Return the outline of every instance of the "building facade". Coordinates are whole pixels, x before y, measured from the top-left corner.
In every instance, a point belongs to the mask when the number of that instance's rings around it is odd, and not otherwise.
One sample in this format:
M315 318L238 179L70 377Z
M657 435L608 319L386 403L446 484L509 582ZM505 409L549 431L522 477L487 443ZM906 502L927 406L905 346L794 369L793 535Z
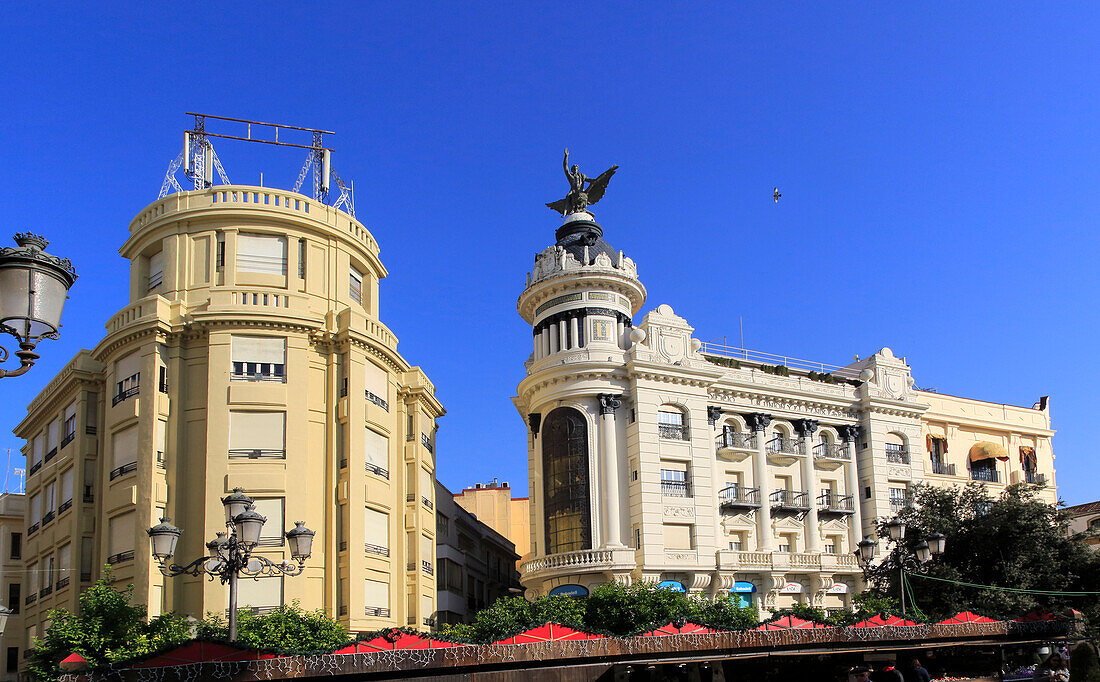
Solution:
M18 672L21 658L26 648L22 619L24 584L28 584L29 576L24 570L23 557L23 540L26 527L25 522L26 503L24 495L16 493L0 493L0 590L0 604L11 610L0 638L0 652L3 656L3 666L0 681L11 682L18 680ZM59 579L68 577L61 575Z
M591 213L567 214L551 246L538 254L518 303L518 313L533 328L533 350L513 401L528 426L531 550L520 576L529 596L558 593L579 594L602 582L654 581L700 595L732 594L767 611L800 603L831 609L847 607L863 576L853 553L859 540L872 535L875 521L911 503L913 486L921 482L947 485L980 479L995 489L1016 481L1043 479L1050 502L1056 500L1049 414L1045 399L1031 409L999 405L916 390L908 363L887 348L842 368L699 342L689 322L663 304L633 323L647 296L633 261L609 245Z
M436 518L437 556L436 572L438 599L437 624L471 623L476 612L487 607L499 598L522 592L516 567L518 557L513 542L458 504L455 495L437 481L436 485L437 514Z
M302 576L241 581L238 605L263 610L296 600L307 609L321 608L356 631L429 623L435 610L434 421L445 413L427 376L398 353L396 337L378 317L379 281L386 276L373 235L352 216L302 195L260 187L218 186L166 196L136 215L120 253L130 264L130 303L106 322L107 334L91 351L81 351L35 398L15 433L26 440L28 472L23 562L31 583L25 586L24 636L39 632L50 607L75 607L78 591L110 564L115 582L136 585L136 597L153 615L169 610L196 616L227 609L227 588L202 577L164 578L152 558L145 530L167 516L184 531L177 548L177 562L206 555L205 543L226 528L221 498L238 486L256 500L256 510L268 518L257 551L277 563L290 558L283 534L300 519L317 534Z
M1100 548L1100 500L1087 503L1066 507L1065 510L1069 516L1069 530L1071 534L1082 533L1084 541L1094 551Z
M456 503L492 529L513 543L515 551L521 560L525 560L530 550L529 505L529 497L512 497L512 491L508 482L498 482L495 478L492 483L479 484L461 491L453 496Z

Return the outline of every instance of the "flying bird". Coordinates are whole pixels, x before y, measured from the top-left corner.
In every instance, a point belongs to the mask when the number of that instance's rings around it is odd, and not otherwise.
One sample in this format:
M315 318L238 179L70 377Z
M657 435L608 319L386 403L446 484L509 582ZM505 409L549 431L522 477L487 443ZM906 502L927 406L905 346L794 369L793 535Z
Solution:
M777 204L779 199L782 195L776 186L774 189L773 187L773 201Z

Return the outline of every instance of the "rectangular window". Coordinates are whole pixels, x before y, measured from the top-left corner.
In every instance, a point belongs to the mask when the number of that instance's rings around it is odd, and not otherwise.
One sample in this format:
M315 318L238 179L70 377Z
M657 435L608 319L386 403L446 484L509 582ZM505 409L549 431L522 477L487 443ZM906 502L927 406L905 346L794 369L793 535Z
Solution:
M253 459L266 458L285 459L285 412L261 412L231 411L230 416L230 427L228 455L230 459Z
M687 430L684 424L684 417L683 413L677 410L669 410L665 409L658 411L658 434L661 438L675 440L689 440Z
M112 481L125 475L136 471L138 435L138 428L134 426L113 434L112 441L112 455L113 467L109 477Z
M366 579L365 584L364 599L365 603L366 615L371 616L388 618L390 614L390 598L389 583L377 580Z
M69 583L72 568L71 563L72 559L71 544L66 544L58 551L58 584L63 586Z
M241 580L238 584L238 609L249 608L258 613L267 613L272 611L283 604L283 583L282 576ZM225 590L226 608L228 609L228 590Z
M156 446L156 466L160 468L166 468L167 460L167 421L159 419L156 422L155 444Z
M728 545L730 550L737 551L744 551L745 535L743 532L733 532L730 533Z
M56 482L50 482L45 489L44 508L45 512L52 516L56 507Z
M689 550L693 549L692 538L692 526L689 524L663 524L664 546L666 550Z
M19 657L18 658L19 647L7 647L6 660L6 672L13 673L18 672L18 663Z
M672 497L692 497L691 490L687 469L687 463L678 462L662 461L661 478L661 488L663 496Z
M280 547L284 545L285 515L285 505L284 498L258 498L254 499L255 510L267 519L262 528L258 545L262 547Z
M369 428L365 428L365 461L367 472L389 479L389 445L388 438Z
M305 279L306 275L306 254L307 252L305 239L298 239L298 279Z
M8 600L7 605L15 612L19 612L21 605L21 584L17 583L10 583L8 590Z
M109 519L109 544L108 549L109 555L106 563L114 564L134 559L135 537L135 519L136 513L131 511Z
M375 554L383 556L389 556L389 517L387 513L367 507L365 511L365 527L364 531L365 551L370 554Z
M251 234L240 233L237 238L237 244L236 267L238 272L245 272L281 275L287 275L287 241L285 237L273 235Z
M29 500L29 508L32 527L38 526L41 521L41 502L40 495L36 493Z
M10 547L9 558L15 560L22 558L22 533L18 532L12 532L10 535Z
M780 535L778 547L778 551L790 553L797 551L797 538L796 534L785 533Z
M889 492L890 504L892 512L897 513L909 506L909 494L907 488L903 487L890 487Z
M429 625L433 623L432 618L434 611L433 598L429 595L422 595L421 600L422 617L425 625Z
M72 402L66 409L64 414L63 431L62 447L72 441L75 436L76 427L75 423L76 409L76 403Z
M38 569L38 562L29 564L27 573L29 591L27 596L28 600L32 599L38 593L40 582L40 575Z
M286 382L286 339L281 337L232 336L232 380L263 381Z
M61 479L62 483L61 488L61 494L62 506L71 505L73 498L74 476L74 468L71 467L63 473Z
M41 464L44 456L45 448L45 443L44 434L40 434L32 440L31 455L31 474L35 471L37 466Z
M147 292L151 293L160 287L163 282L164 258L163 252L159 252L149 258L149 273L147 281Z
M425 535L421 535L421 564L424 571L430 575L432 571L435 544L433 539Z
M420 493L422 504L430 509L433 507L432 501L433 499L433 491L432 474L428 470L421 468L419 472L420 480Z
M352 301L362 304L362 297L363 275L353 267L350 268L349 279L350 296Z
M216 263L215 265L217 270L221 270L225 264L225 256L226 252L225 245L225 235L222 231L217 233L216 252Z
M93 559L93 553L94 539L90 537L81 538L80 558L81 570L81 582L88 582L92 579Z
M56 455L59 443L59 429L60 425L58 421L51 421L48 426L47 431L47 448L46 459L49 459Z

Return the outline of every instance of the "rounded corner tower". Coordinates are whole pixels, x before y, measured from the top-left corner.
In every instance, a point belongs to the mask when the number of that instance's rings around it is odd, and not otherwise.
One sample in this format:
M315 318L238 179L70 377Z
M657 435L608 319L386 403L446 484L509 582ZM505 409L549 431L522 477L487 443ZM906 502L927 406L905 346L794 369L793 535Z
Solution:
M635 552L629 546L629 503L626 454L632 410L626 395L629 385L626 368L632 344L633 318L645 302L646 290L638 278L635 263L603 239L603 229L586 209L568 212L555 234L555 243L538 253L516 308L522 318L532 326L533 348L514 402L528 424L528 455L531 491L531 554L521 568L521 581L530 595L583 593L596 584L610 581L629 582L635 569Z

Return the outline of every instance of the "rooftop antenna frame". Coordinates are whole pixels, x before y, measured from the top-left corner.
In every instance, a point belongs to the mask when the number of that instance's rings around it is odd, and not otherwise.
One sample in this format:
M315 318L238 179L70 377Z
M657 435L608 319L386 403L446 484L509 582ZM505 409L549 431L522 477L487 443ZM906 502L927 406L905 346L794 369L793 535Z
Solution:
M341 208L354 218L354 184L346 184L331 165L332 148L324 145L323 135L335 135L332 131L189 112L184 113L195 118L194 129L185 130L183 151L169 165L157 199L166 197L170 193L183 191L175 176L176 171L183 165L185 175L192 181L196 190L203 190L213 186L213 171L216 169L222 184L231 184L209 138L218 138L267 144L277 146L307 149L307 157L291 190L298 193L312 167L313 199L324 203L329 196L330 179L335 181L341 193L333 204L333 208ZM210 132L206 130L206 119L243 124L247 127L244 136ZM312 135L312 145L298 144L279 140L280 131L305 131ZM253 136L253 126L273 129L272 140Z

